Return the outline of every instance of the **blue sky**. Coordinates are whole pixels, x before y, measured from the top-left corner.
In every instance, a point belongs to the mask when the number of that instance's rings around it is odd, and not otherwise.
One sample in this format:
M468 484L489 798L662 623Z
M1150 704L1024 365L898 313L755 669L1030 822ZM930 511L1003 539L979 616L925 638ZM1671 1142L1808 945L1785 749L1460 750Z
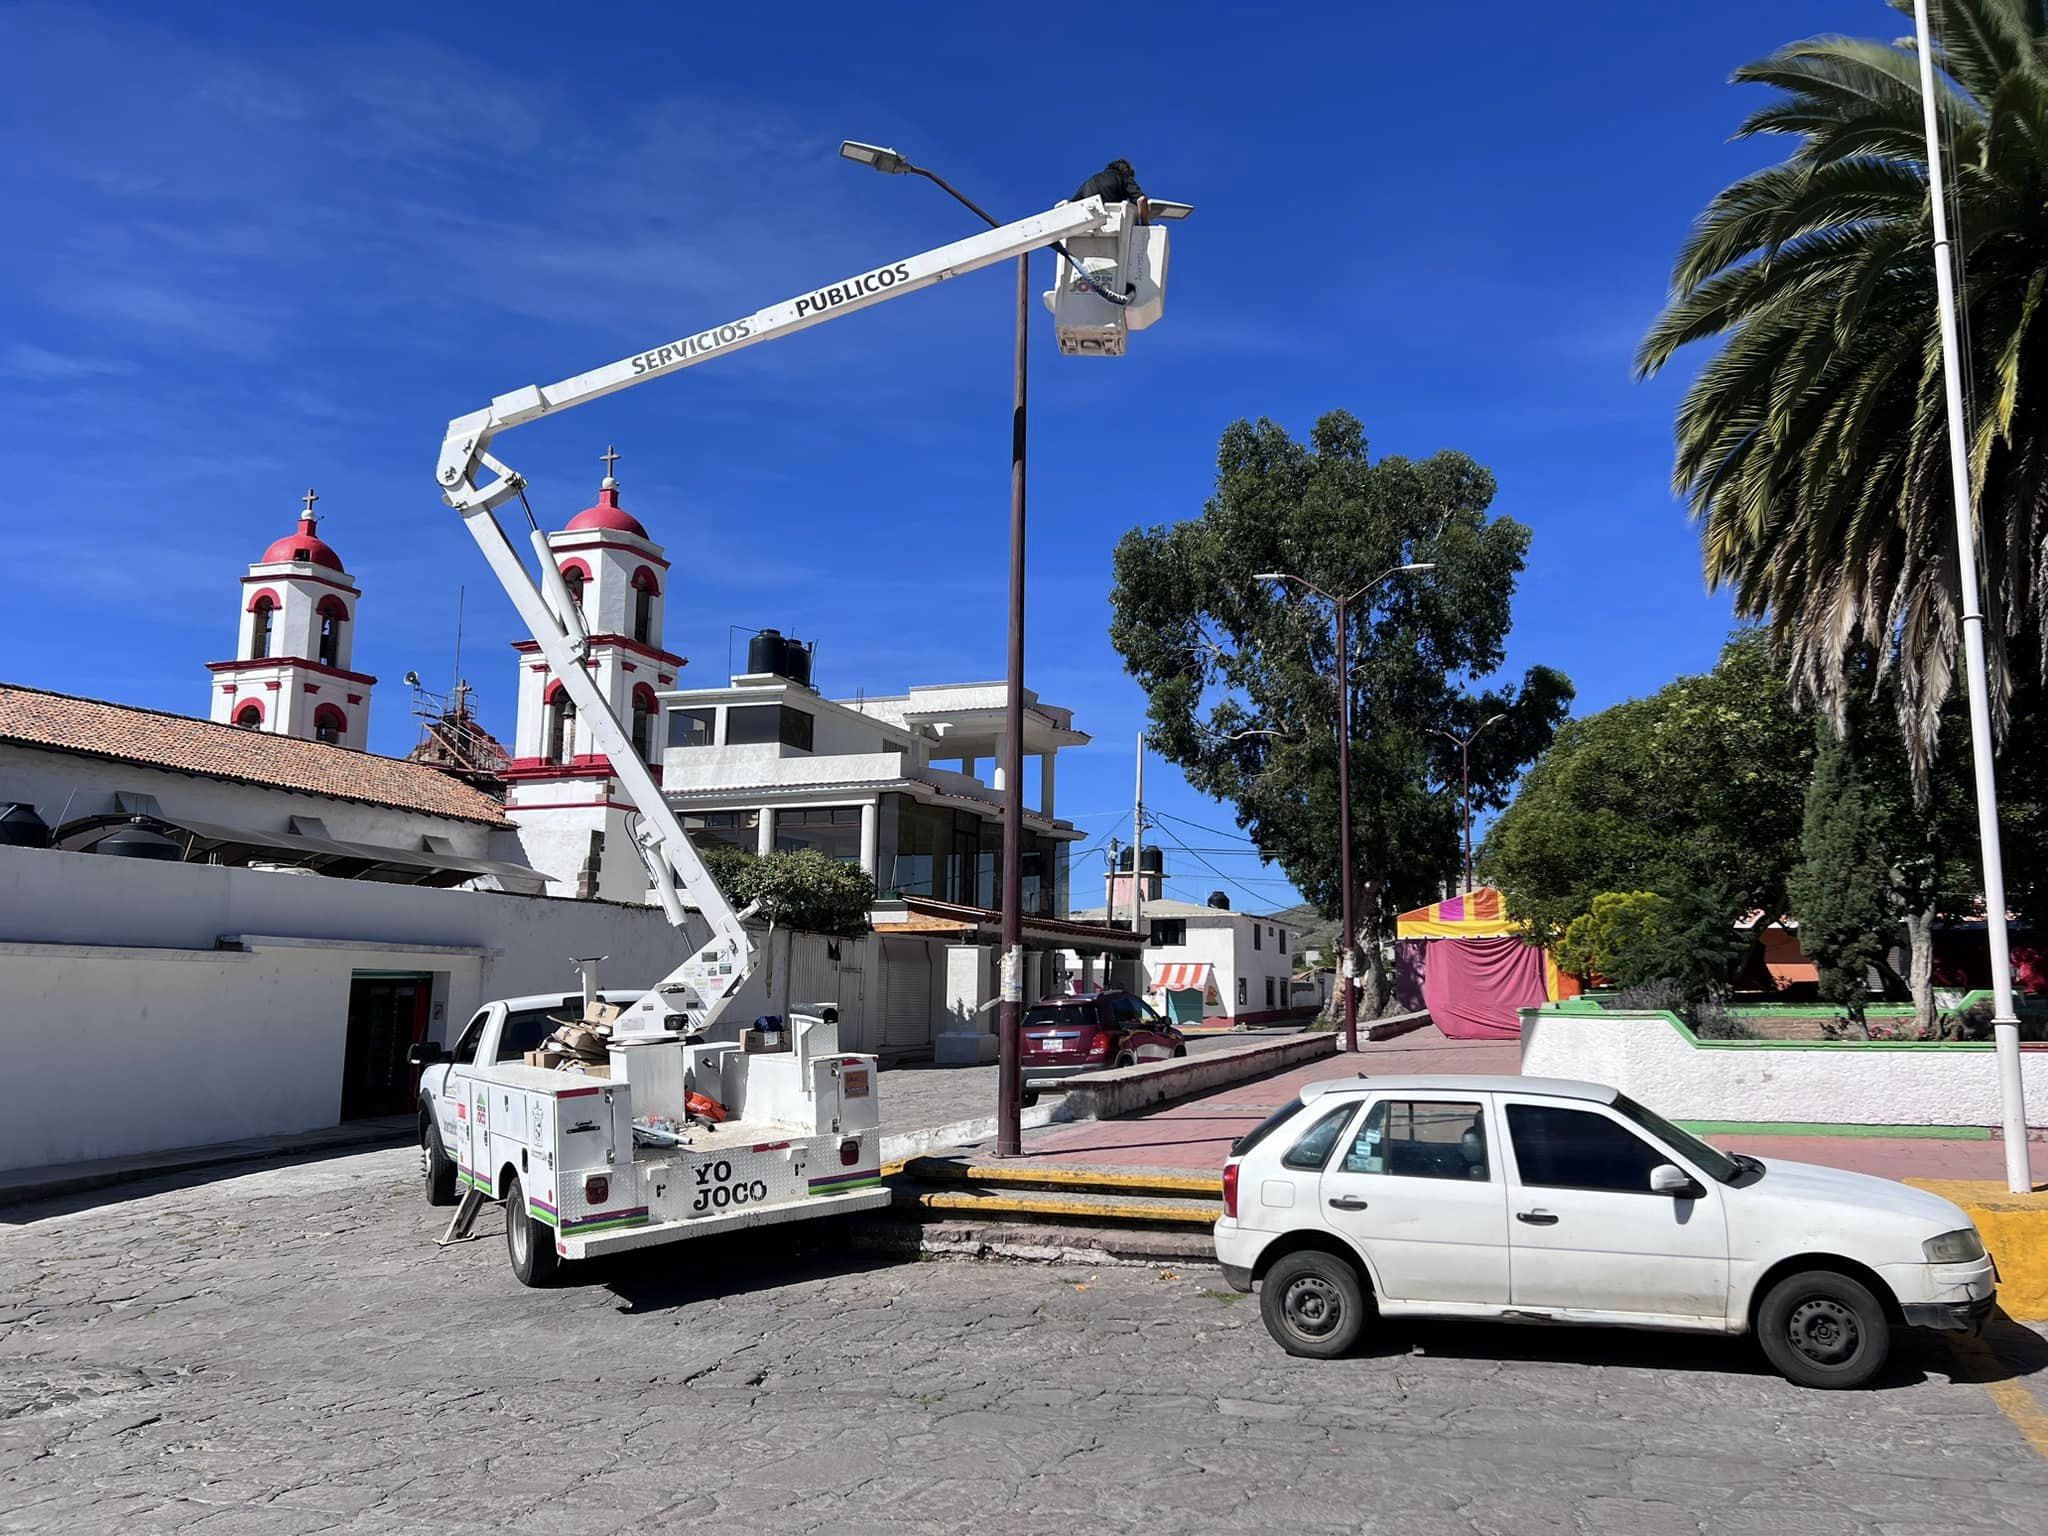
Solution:
M0 255L0 521L17 578L0 613L0 677L37 686L202 714L210 660L232 655L239 575L318 486L326 534L363 586L356 665L380 676L371 746L398 754L414 741L402 675L449 676L458 588L468 586L464 663L490 726L510 735L516 619L431 480L444 423L519 385L553 380L969 232L966 215L928 183L872 175L835 158L842 136L892 143L1010 217L1048 206L1116 154L1132 159L1149 191L1200 205L1176 236L1167 315L1119 364L1057 358L1047 316L1034 336L1028 679L1097 739L1061 760L1060 807L1096 840L1127 825L1141 697L1106 642L1110 550L1124 530L1199 514L1224 426L1265 414L1298 433L1338 405L1364 420L1376 454L1466 450L1498 476L1496 508L1535 529L1508 664L1560 666L1595 710L1712 663L1729 608L1702 588L1694 536L1668 490L1671 414L1684 377L1634 385L1627 367L1688 223L1715 190L1773 152L1727 139L1757 95L1724 84L1736 65L1817 31L1894 36L1903 24L1877 0L1454 6L1154 6L1158 30L1098 11L967 7L892 14L863 7L214 5L0 7L0 203L12 212ZM1012 276L985 272L523 429L500 442L552 527L592 500L606 443L619 445L623 500L669 548L669 637L699 683L724 674L728 625L773 625L818 641L820 683L836 695L1003 672ZM1247 853L1169 853L1172 895L1284 906L1289 887ZM1161 811L1228 833L1233 821L1155 761L1147 797ZM1101 887L1094 857L1075 867L1076 902ZM1168 824L1197 849L1234 841Z

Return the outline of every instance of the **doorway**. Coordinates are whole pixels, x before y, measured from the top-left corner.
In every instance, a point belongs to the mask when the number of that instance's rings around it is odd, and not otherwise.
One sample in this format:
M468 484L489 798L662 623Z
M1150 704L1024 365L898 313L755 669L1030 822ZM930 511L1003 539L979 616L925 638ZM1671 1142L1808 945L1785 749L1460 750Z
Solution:
M409 1114L416 1106L417 1072L406 1060L410 1045L427 1039L434 977L419 973L355 972L351 979L347 1023L340 1119L347 1120Z

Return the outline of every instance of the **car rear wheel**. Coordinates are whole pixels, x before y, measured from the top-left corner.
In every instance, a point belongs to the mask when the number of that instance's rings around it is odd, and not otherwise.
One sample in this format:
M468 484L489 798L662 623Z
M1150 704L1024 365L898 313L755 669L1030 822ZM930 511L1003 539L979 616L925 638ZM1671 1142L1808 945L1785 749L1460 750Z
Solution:
M1136 1064L1135 1056L1126 1051L1115 1058L1113 1065L1118 1068L1130 1067Z
M1291 1355L1327 1360L1344 1355L1356 1346L1367 1321L1369 1305L1364 1287L1356 1269L1340 1257L1321 1251L1303 1251L1281 1257L1265 1276L1260 1293L1261 1316L1274 1340Z
M1890 1349L1890 1328L1882 1302L1869 1288L1848 1275L1826 1269L1795 1273L1777 1282L1766 1295L1757 1313L1758 1338L1770 1363L1794 1384L1821 1389L1846 1389L1864 1386L1884 1366Z
M455 1204L457 1199L457 1167L444 1151L437 1127L430 1118L423 1117L423 1131L421 1140L423 1176L429 1206L447 1206Z
M553 1284L559 1272L560 1260L556 1250L553 1228L531 1216L520 1179L514 1174L510 1179L504 1202L508 1258L516 1278L526 1287L543 1288Z

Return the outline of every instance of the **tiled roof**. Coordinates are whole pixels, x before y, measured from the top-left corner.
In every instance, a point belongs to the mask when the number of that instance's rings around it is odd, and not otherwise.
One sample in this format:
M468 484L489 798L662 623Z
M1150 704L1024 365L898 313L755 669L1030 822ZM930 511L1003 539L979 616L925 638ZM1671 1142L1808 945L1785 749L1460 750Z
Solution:
M183 716L0 683L0 743L72 752L109 760L494 825L508 824L501 804L482 792L431 767L351 749Z

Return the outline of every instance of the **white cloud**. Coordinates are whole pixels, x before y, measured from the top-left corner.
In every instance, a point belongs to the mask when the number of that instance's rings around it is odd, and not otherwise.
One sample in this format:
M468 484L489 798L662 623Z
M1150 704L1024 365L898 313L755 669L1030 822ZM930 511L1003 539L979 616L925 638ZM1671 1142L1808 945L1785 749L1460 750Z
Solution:
M38 382L71 383L97 378L131 376L140 370L133 362L122 359L56 352L38 346L16 343L0 355L0 376Z

